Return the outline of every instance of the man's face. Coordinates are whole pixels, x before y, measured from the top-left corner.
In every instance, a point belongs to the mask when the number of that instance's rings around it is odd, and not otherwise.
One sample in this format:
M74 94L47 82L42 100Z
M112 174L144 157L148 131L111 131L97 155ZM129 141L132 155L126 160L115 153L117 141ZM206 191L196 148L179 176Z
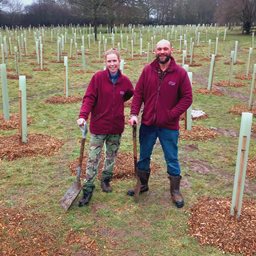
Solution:
M111 53L106 56L106 68L111 72L109 73L115 74L118 70L120 66L120 62L116 54Z
M157 59L160 64L164 64L168 62L170 59L172 51L170 44L166 42L162 42L158 43L156 47L155 54Z

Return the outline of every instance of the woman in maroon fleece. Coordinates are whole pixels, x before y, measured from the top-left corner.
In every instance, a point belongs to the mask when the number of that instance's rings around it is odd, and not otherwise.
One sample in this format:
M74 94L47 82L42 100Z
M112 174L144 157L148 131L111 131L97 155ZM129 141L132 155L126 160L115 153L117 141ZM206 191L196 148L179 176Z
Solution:
M172 200L178 208L183 207L184 201L180 191L180 182L181 178L178 157L179 116L185 112L192 103L192 88L186 71L181 66L177 65L171 55L172 51L171 45L169 41L163 39L157 43L155 50L156 59L144 68L136 86L131 108L131 117L129 121L130 124L138 123L138 117L142 104L144 105L141 121L140 132L139 136L140 142L140 158L137 165L137 174L140 180L140 193L148 191L148 182L150 174L150 159L156 139L159 138L164 154L170 181L170 189ZM134 190L129 190L127 195L134 196Z
M100 157L103 145L105 144L105 155L106 155L102 174L101 187L104 192L111 192L112 190L110 183L113 173L114 163L120 143L121 135L124 130L124 102L130 99L133 95L133 86L129 79L120 72L120 57L119 52L115 49L110 49L105 54L106 70L95 73L91 80L84 96L77 124L82 127L86 122L90 113L90 128L91 136L89 154L86 169L86 178L83 187L83 197L79 202L80 207L88 204L92 196L94 188L94 181L97 175Z

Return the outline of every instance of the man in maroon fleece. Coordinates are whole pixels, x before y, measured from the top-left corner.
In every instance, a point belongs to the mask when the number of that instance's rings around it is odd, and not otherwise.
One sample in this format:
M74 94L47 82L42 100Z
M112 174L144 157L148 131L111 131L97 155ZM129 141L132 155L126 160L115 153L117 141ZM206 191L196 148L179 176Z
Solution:
M97 175L100 157L103 145L105 144L105 158L101 182L102 191L107 193L112 191L110 184L111 179L113 175L113 171L114 163L120 143L121 135L124 130L124 102L130 99L133 95L133 86L129 79L120 72L120 57L119 52L115 49L110 49L105 54L106 70L95 73L92 78L85 93L77 122L78 126L83 126L88 118L90 113L90 128L91 136L89 154L86 169L86 178L83 187L83 197L79 202L80 207L88 204L92 196L94 188L94 181Z
M170 181L170 191L173 203L179 208L184 207L184 200L180 191L181 172L178 157L179 117L187 110L192 103L192 88L186 71L180 66L176 64L174 59L171 55L172 51L171 45L169 41L163 39L157 43L155 50L156 59L144 68L136 86L131 108L131 116L129 122L131 125L138 124L138 117L142 104L144 104L142 113L139 137L140 145L140 158L137 165L137 174L141 182L140 189L140 194L149 190L148 183L150 172L150 159L157 137L161 144L167 166L167 171ZM127 194L133 196L135 190L129 190Z

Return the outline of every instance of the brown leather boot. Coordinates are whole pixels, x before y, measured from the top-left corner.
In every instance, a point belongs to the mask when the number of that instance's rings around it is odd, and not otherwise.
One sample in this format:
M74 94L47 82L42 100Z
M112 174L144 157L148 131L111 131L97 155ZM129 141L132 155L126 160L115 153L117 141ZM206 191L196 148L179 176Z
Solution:
M110 182L112 180L108 179L105 179L101 181L101 185L102 191L107 193L112 192L112 187L111 189Z
M150 171L143 171L138 169L137 172L137 174L139 178L141 183L140 190L140 194L145 192L149 190L148 183L148 182L150 175ZM127 195L132 196L134 196L135 192L134 189L132 189L127 191Z
M169 175L170 183L170 191L173 203L175 204L177 208L182 208L184 205L184 200L182 194L180 192L180 181L182 177L179 175L180 176L175 176Z

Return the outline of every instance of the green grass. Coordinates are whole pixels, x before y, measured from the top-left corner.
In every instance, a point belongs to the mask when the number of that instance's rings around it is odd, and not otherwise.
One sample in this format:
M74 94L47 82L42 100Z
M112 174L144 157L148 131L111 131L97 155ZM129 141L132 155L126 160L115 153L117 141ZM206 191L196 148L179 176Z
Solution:
M88 250L81 241L68 245L67 240L71 230L81 238L87 236L94 240L98 248L97 255L131 255L192 256L205 255L220 256L224 253L217 248L210 246L201 246L198 241L189 235L188 221L190 209L201 196L231 197L235 168L238 138L219 135L216 139L207 141L196 141L180 140L180 156L183 178L190 185L182 188L186 203L184 208L176 209L171 202L165 164L161 147L156 145L152 156L154 161L161 165L161 170L150 177L150 191L141 197L137 204L125 194L135 184L135 179L113 180L113 191L110 195L101 192L99 180L96 181L96 189L89 207L77 208L77 201L66 214L60 207L58 202L75 179L70 174L69 163L79 156L79 141L81 133L75 124L81 103L57 105L46 104L44 100L55 95L63 95L64 77L64 63L52 63L56 58L56 41L50 42L50 31L46 28L45 49L46 67L50 70L45 72L33 71L36 56L23 56L20 65L20 74L32 75L32 78L27 80L27 113L32 119L32 124L28 128L28 133L40 133L50 135L65 142L57 154L48 157L42 156L18 159L14 161L0 160L0 208L15 212L18 208L24 214L35 217L27 220L27 228L21 232L24 240L29 239L31 231L39 222L40 231L53 237L47 251L47 255L54 255L65 247L68 251L63 255L77 255ZM201 109L210 117L196 121L192 125L199 125L209 128L220 128L239 132L240 124L240 116L231 115L228 111L233 105L245 102L226 93L223 97L194 93L193 109ZM251 37L239 35L237 31L228 31L226 43L222 41L223 31L219 27L220 32L219 51L222 56L216 63L214 81L228 79L229 65L223 65L229 58L230 52L234 47L235 40L239 41L238 59L246 63L234 66L234 74L245 72ZM92 73L76 74L81 67L71 66L81 62L81 54L77 60L69 60L70 96L82 96L91 77ZM131 80L135 84L148 57L137 57L133 60L126 60L130 57L130 50L122 49L121 54L125 61L125 73ZM191 68L194 77L198 74L202 76L205 82L195 80L194 90L207 87L210 58L208 62L202 62L203 66ZM8 79L8 84L11 114L18 113L18 81ZM98 57L97 42L94 46L93 41L89 51L90 55L86 55L87 69L94 71L102 68L102 63L93 63ZM195 47L195 62L200 64L200 60L208 55L208 43L202 30L200 46ZM120 151L132 152L132 131L127 125L122 140ZM212 167L210 173L199 173L190 169L190 160L197 160ZM229 88L229 92L236 92L249 97L250 81L244 81L248 85L240 88ZM34 42L32 30L27 32L29 45L29 54L34 53ZM207 36L212 40L213 51L216 34L216 28L209 28ZM10 242L10 246L14 248L16 253L23 255L22 245ZM251 138L250 156L254 156L256 151L255 139ZM7 136L17 133L17 130L4 131L0 129L0 136ZM7 68L14 68L13 56L9 56ZM194 36L194 28L188 28L187 37ZM175 50L179 49L179 40L173 42ZM161 39L161 33L156 30L156 41ZM195 145L198 149L188 150L187 145ZM175 59L181 59L181 53L174 53ZM138 41L135 45L135 55L139 52ZM256 62L256 56L253 54L251 65ZM65 51L69 53L69 42L65 46ZM2 95L0 90L0 106L2 106ZM143 49L147 49L147 41L145 40ZM129 117L129 109L125 108L125 113ZM146 33L145 37L150 40L151 36ZM78 47L82 41L78 36ZM107 48L111 47L109 38ZM115 35L118 43L119 35ZM150 60L155 57L151 53ZM5 238L0 236L0 241Z

